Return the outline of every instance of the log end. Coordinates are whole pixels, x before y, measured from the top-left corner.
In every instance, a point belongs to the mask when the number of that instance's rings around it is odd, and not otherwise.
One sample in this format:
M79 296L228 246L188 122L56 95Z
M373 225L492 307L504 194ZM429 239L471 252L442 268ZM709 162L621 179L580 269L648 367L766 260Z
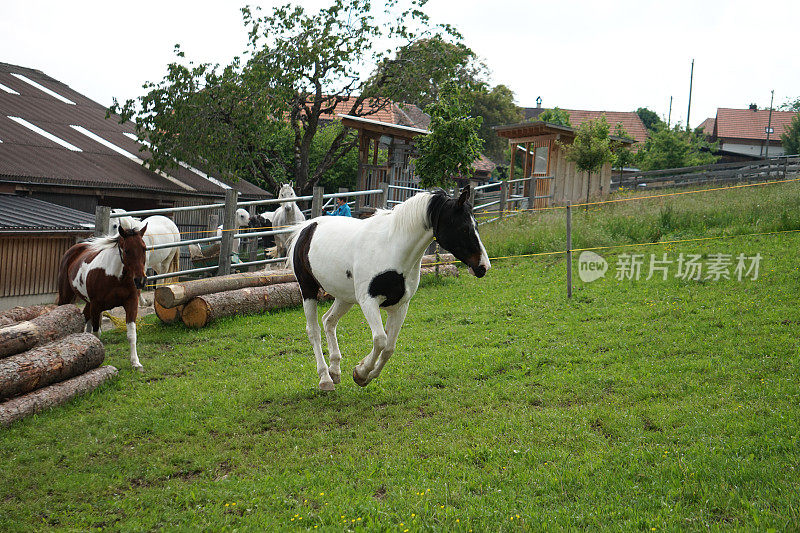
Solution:
M157 299L154 303L154 308L156 316L165 324L172 324L181 320L183 305L172 307L164 307Z
M192 328L200 328L204 327L208 324L210 315L210 310L205 300L199 297L193 299L185 305L181 312L181 319L186 326Z

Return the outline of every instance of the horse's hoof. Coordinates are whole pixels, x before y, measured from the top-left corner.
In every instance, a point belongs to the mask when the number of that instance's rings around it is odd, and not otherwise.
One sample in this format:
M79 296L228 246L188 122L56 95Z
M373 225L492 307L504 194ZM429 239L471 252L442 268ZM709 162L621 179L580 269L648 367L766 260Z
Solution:
M366 378L362 378L357 372L354 368L353 373L353 379L356 384L362 387L365 387L369 382Z
M134 365L133 368L137 371L143 373L144 373L144 369L142 365Z
M341 374L339 373L334 373L329 371L329 375L331 379L334 384L340 384L341 380Z
M333 382L320 382L319 385L319 389L322 391L331 391L335 390L335 386Z

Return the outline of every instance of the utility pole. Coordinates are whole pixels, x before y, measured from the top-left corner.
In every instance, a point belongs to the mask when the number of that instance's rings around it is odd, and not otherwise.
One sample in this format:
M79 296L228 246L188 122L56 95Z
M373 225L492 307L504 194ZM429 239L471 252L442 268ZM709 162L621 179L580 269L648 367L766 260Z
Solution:
M687 121L686 128L687 132L690 131L690 117L691 105L692 91L693 75L694 59L692 59L690 77L689 99L688 104L687 117Z
M672 108L673 98L674 97L670 96L669 110L668 117L668 129L670 129L671 125L671 114Z
M765 159L769 159L769 147L771 128L771 122L774 94L774 89L771 92L771 97L769 111L768 125L766 131L766 142Z

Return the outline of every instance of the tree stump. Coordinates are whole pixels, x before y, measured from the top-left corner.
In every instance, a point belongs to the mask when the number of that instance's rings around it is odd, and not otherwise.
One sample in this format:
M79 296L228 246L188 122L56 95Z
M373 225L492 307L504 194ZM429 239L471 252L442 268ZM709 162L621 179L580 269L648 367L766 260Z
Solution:
M85 319L82 313L75 305L68 304L57 307L50 312L28 321L25 321L0 329L0 358L16 354L67 335L83 331L85 324Z
M100 340L91 333L78 333L0 360L0 399L12 397L82 374L101 365L105 355L104 346Z
M296 281L293 272L289 270L277 270L247 273L241 273L223 276L194 280L183 283L166 285L155 289L155 301L164 308L173 308L179 305L185 304L197 296L252 287L256 287Z
M51 311L56 308L56 304L50 305L37 305L25 307L15 307L9 310L0 313L0 329L18 322L31 320L35 318Z
M106 381L117 375L118 371L114 366L102 366L62 382L54 384L6 401L0 404L0 426L8 426L14 422L32 414L40 412L48 408L63 404L75 397L95 389Z

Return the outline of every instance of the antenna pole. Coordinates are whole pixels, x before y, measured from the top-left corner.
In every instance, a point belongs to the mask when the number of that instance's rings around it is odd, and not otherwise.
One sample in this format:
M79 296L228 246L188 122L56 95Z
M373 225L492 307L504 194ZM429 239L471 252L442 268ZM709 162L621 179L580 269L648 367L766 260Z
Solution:
M692 93L693 75L694 59L692 59L690 75L690 80L689 97L687 113L687 119L686 130L689 131L690 129L690 117L691 105Z

